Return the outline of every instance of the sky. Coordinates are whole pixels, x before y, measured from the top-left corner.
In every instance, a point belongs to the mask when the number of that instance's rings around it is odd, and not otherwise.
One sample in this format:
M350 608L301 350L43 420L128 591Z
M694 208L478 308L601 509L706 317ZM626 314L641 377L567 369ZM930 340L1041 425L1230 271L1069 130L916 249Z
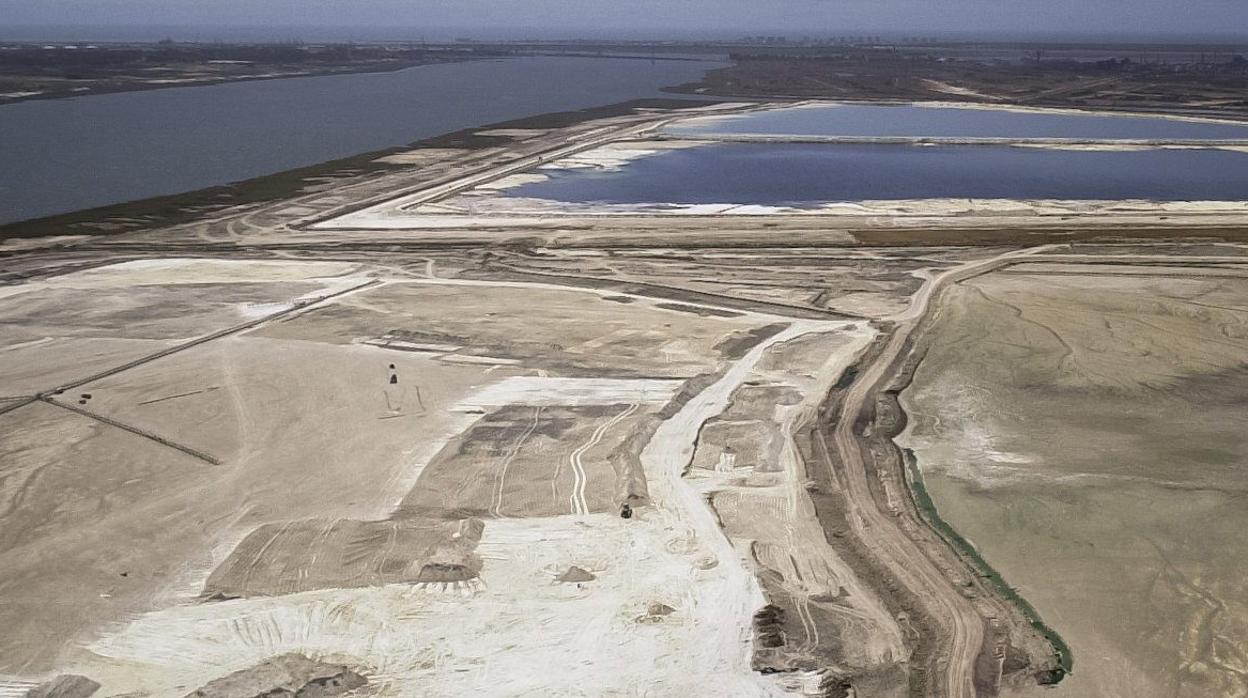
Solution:
M232 38L232 32L269 33L262 38L426 38L434 40L464 36L473 38L672 37L731 38L749 34L823 35L868 34L1018 38L1089 37L1126 40L1149 37L1202 37L1248 40L1248 0L0 0L0 38L15 38L55 27L136 34L168 33L179 39Z

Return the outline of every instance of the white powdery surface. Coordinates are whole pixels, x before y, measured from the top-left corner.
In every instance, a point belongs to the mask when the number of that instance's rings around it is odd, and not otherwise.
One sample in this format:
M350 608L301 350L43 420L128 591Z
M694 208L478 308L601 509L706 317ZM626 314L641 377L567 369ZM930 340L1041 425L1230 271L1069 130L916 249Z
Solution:
M1242 121L1203 116L1187 116L1138 112L1129 112L1049 107L1039 107L999 104L956 102L933 100L921 101L896 101L890 103L925 108L969 110L1093 117L1130 118L1195 123L1235 125L1242 126ZM823 110L843 106L861 106L857 103L818 100L810 100L792 104L777 103L773 106L753 111L778 111ZM683 119L676 123L682 127L706 127L749 120L749 113ZM950 94L972 95L981 97L990 96L940 83L946 89L939 90ZM867 106L888 103L887 101L872 101Z
M481 185L473 191L502 191L522 186L527 184L538 183L546 181L550 178L544 174L527 172L523 173L513 174ZM449 202L444 202L444 205L450 205L454 207L455 201L454 199Z
M389 209L357 213L322 225L329 230L340 225L356 229L377 230L520 227L547 224L563 218L585 217L618 218L645 216L823 216L831 220L841 216L877 216L908 217L1076 215L1129 215L1204 214L1248 216L1248 203L1236 201L1069 200L973 199L918 199L812 203L807 207L730 203L681 204L658 202L627 204L611 204L600 202L568 202L527 197L509 197L479 188L437 206L423 205L410 210Z
M510 405L562 405L566 406L632 404L664 404L671 400L682 384L681 380L641 379L615 379L517 376L486 386L463 399L455 406L455 410L467 410Z
M250 319L256 319L268 316L291 308L291 304L281 303L241 303L236 306L238 312L243 318Z
M725 621L752 609L734 605L742 590L730 563L704 570L706 555L672 513L657 510L631 522L606 514L559 518L490 520L480 549L485 561L480 583L455 587L395 585L365 589L315 591L288 596L181 606L143 616L116 635L88 647L92 654L78 670L104 684L103 694L145 690L152 695L179 695L216 678L281 653L295 652L361 667L383 696L534 696L567 695L622 696L657 695L718 696L770 695L776 691L769 680L748 670L748 634L722 632ZM591 571L597 579L578 585L554 581L570 564ZM641 622L648 604L658 602L677 609L657 622Z
M528 184L546 181L553 174L578 170L593 170L601 172L615 172L623 170L633 161L667 151L706 146L710 143L702 141L651 140L647 141L627 141L612 143L543 164L531 171L514 174L480 185L462 198L474 199L473 192L483 193L508 190ZM458 198L449 203L457 203Z
M713 566L704 571L716 576L700 586L701 607L712 610L705 622L713 630L700 639L698 649L719 658L723 673L713 678L723 683L724 695L741 696L781 694L779 684L750 671L752 614L764 605L765 599L758 581L720 528L716 517L700 492L682 479L681 474L692 459L698 432L705 421L727 409L733 391L748 378L769 348L808 333L829 329L829 323L795 322L783 331L758 344L727 370L719 380L692 398L674 415L659 426L640 455L655 512L674 514L672 526L691 551ZM717 695L702 688L693 695ZM659 691L656 695L675 695Z
M0 698L26 698L29 691L39 685L39 682L34 681L23 678L0 676Z
M700 141L664 140L651 140L647 141L625 141L613 143L559 159L541 166L538 170L565 170L590 169L605 172L621 170L632 161L667 151L707 146L707 142Z

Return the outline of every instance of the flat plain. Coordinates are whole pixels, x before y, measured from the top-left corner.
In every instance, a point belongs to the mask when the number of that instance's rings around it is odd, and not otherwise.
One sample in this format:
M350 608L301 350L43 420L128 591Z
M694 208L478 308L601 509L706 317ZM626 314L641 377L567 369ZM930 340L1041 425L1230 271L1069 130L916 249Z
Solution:
M1248 519L1244 503L1245 416L1243 398L1248 340L1248 288L1244 276L1208 278L1200 268L1181 267L1125 276L1104 268L1076 276L1047 274L1043 264L1021 271L1000 272L963 284L951 294L905 404L914 421L907 438L942 517L973 543L1076 648L1076 671L1052 695L1241 696L1246 591L1237 569L1248 550L1240 533Z

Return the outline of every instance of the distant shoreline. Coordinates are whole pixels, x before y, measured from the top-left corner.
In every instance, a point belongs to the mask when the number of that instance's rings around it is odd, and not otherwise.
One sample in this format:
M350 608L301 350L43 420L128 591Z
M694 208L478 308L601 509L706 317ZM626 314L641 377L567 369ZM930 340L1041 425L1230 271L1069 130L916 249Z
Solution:
M707 58L675 55L648 55L598 52L582 49L562 51L556 49L530 50L512 48L502 45L480 45L469 50L433 49L434 55L418 59L394 59L309 67L305 69L257 74L224 75L213 77L180 77L162 78L163 82L109 82L102 79L94 83L71 88L28 93L3 91L6 75L0 71L0 107L31 101L46 101L107 94L115 94L177 88L211 86L234 83L343 75L395 72L423 66L541 56L577 58L601 58L636 60L691 61Z
M382 65L349 65L338 68L327 67L322 69L284 73L233 76L199 79L188 78L183 81L156 84L148 83L106 84L84 87L66 91L52 91L13 97L0 96L0 107L31 101L47 101L108 94L115 94L177 88L213 86L234 83L342 75L394 72L421 66L484 60L501 60L512 56L475 57L469 57L414 61Z

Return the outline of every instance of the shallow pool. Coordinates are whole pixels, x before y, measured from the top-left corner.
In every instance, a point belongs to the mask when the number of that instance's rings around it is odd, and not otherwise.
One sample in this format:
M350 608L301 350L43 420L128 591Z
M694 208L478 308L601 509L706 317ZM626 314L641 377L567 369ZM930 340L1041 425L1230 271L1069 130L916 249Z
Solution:
M700 204L725 203L810 207L829 202L923 199L1000 199L1236 201L1248 198L1248 153L1210 149L1115 151L1085 151L1003 146L950 146L715 143L657 151L608 170L543 168L548 178L503 190L504 195L580 203L637 204Z
M997 138L1021 138L1185 140L1248 139L1248 123L1237 124L1175 119L1163 117L1014 111L988 108L897 105L869 105L825 104L797 106L722 117L704 117L681 122L667 128L666 132L677 135L756 135L797 136Z

